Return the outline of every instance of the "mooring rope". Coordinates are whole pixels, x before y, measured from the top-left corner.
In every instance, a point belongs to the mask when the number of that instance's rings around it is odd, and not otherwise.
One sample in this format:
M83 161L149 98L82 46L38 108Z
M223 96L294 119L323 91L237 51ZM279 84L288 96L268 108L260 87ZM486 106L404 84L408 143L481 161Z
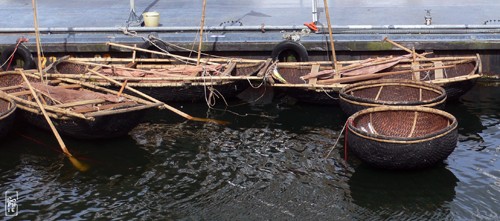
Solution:
M325 91L327 90L323 87L320 87L325 94L330 98L334 100L338 100L340 98L336 98L332 96L327 92L329 91Z
M341 136L345 129L347 125L348 121L346 121L336 140L334 144L331 148L327 155L326 154L325 158L328 158L331 153L333 150L337 145L339 141ZM344 137L345 139L345 151L347 151L347 131ZM347 159L347 155L346 154L348 153L345 153L345 159Z
M6 65L8 61L10 65L10 62L13 57L15 53L15 49L14 52L8 57L10 58L7 58L5 62L1 65L0 64L0 68L4 68L2 67L5 66L5 63Z
M6 69L8 70L9 69L12 62L15 54L22 41L22 39L18 39L18 41L12 53L6 61L2 66L3 67L7 61L9 61Z

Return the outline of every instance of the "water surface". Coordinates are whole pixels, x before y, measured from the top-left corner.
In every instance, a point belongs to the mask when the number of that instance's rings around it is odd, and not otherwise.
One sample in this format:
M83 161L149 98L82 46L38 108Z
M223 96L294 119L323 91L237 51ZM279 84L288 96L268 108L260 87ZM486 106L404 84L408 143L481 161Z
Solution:
M350 154L348 161L344 160L343 138L327 158L323 157L334 145L346 118L339 108L296 104L281 100L265 105L236 105L240 101L233 101L227 111L208 110L204 104L175 104L179 108L193 115L210 117L231 121L229 126L188 122L168 112L153 112L127 137L103 141L83 141L64 139L70 149L81 161L90 166L89 171L81 172L59 153L57 143L48 132L42 132L21 123L9 139L2 141L0 160L0 191L19 191L19 215L15 219L39 220L84 219L163 220L167 219L196 220L378 220L386 219L405 220L498 220L500 215L500 88L497 82L481 82L459 102L448 104L446 109L459 119L459 141L456 149L443 164L428 170L409 172L382 171L367 167ZM2 214L0 219L10 219Z

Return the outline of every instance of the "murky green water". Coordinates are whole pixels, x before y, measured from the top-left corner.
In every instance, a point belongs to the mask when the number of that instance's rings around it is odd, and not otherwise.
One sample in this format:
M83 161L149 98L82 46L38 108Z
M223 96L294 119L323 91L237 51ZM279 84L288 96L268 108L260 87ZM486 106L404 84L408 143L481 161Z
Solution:
M18 206L19 214L15 219L34 220L95 219L152 220L178 219L183 220L378 220L383 219L406 220L500 220L500 87L498 82L481 82L458 103L448 104L447 109L459 119L459 144L444 164L429 170L410 172L393 172L376 170L366 167L353 156L345 163L343 147L340 143L327 160L324 156L334 144L346 118L337 107L324 107L301 104L294 105L279 101L268 105L252 106L232 106L227 109L238 114L208 109L203 104L182 106L183 110L197 116L205 116L232 121L229 126L187 122L168 112L152 114L127 137L112 140L85 142L65 139L71 151L91 168L86 172L80 172L59 153L57 143L48 132L41 132L25 125L20 125L9 140L2 141L0 159L0 191L19 191ZM11 219L1 213L0 219Z

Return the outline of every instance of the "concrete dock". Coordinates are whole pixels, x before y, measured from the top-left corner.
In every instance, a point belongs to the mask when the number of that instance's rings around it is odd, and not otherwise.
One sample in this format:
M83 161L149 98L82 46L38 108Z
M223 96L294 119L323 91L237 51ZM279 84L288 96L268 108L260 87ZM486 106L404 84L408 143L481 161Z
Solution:
M360 1L337 0L328 2L334 34L336 49L341 57L347 59L360 55L386 52L399 49L381 40L387 37L417 50L430 51L445 54L469 54L480 53L485 61L492 70L500 70L496 65L496 55L500 49L500 0L444 0L440 1L428 0L405 0ZM139 23L130 19L131 7L128 1L92 0L83 1L71 0L46 0L38 2L38 18L44 53L116 53L120 51L106 46L105 42L113 42L140 45L145 41L141 38L152 34L163 40L188 48L192 48L197 39L201 16L202 4L201 0L172 1L151 1L139 0L135 1L135 14L139 16L144 12L156 11L160 13L160 27L141 27ZM312 60L328 59L328 38L323 1L317 1L319 31L308 33L303 31L308 29L302 24L313 21L313 0L289 1L284 0L270 1L249 0L245 1L229 0L208 0L207 5L203 51L213 53L244 57L268 57L275 45L287 38L297 40L307 48ZM17 38L25 36L30 39L29 48L34 46L33 12L30 0L0 0L0 51L7 46L15 43ZM425 25L425 15L431 20L430 25Z

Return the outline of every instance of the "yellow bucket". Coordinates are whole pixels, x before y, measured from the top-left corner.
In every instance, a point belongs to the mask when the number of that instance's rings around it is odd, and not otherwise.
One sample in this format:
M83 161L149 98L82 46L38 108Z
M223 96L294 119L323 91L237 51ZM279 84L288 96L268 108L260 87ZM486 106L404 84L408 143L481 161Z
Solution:
M144 22L146 27L157 27L159 24L160 14L157 12L145 12L144 14L143 12L143 16Z

